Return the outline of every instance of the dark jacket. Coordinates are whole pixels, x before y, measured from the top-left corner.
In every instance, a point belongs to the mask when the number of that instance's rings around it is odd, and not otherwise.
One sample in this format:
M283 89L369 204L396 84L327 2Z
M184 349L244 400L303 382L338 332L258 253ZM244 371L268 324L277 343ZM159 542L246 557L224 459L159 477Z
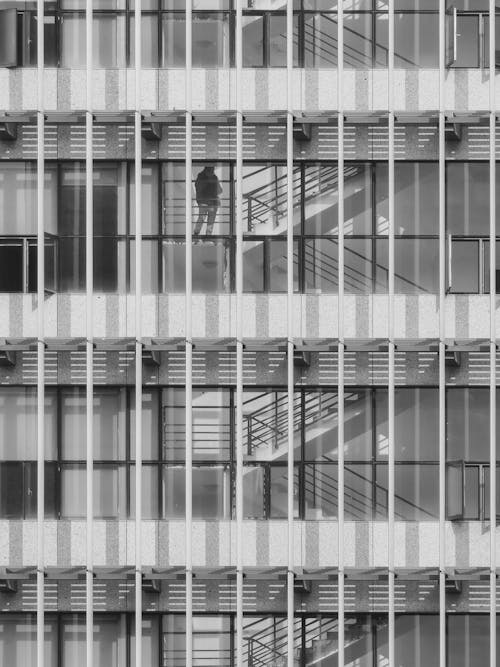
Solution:
M222 191L218 178L215 174L210 174L204 169L197 176L195 184L197 202L201 204L214 205L220 204L219 195Z

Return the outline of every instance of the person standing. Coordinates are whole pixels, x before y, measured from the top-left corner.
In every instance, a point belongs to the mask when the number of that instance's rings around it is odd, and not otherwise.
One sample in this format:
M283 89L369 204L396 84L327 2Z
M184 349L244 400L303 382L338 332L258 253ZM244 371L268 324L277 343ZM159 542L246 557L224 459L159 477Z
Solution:
M199 211L197 221L194 230L194 235L200 235L203 224L206 222L207 226L206 231L206 235L212 235L218 209L220 205L220 195L223 191L213 165L207 165L198 175L195 182L196 198Z

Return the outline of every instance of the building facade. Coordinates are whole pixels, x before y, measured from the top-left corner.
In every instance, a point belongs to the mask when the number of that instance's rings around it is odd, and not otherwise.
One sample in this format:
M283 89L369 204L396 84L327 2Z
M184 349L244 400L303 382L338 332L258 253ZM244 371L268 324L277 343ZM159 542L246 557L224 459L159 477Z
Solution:
M499 209L500 87L496 85L498 0L76 0L13 2L0 3L0 662L7 667L494 667L497 663L497 517L500 512L497 441L497 303L496 214Z

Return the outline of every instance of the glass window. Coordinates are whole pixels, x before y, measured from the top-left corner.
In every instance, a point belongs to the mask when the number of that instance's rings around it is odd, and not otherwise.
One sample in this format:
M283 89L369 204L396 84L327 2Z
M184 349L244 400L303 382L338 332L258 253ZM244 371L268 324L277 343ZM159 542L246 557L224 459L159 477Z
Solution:
M143 238L141 242L141 253L142 257L141 272L141 294L158 294L159 270L158 264L159 260L158 244L156 240L150 240ZM135 241L131 240L129 244L129 293L135 293L136 277L135 250ZM118 247L119 266L118 270L119 274L118 280L119 286L118 291L121 293L125 291L125 275L124 277L126 259L124 255L125 249L124 241Z
M243 400L243 450L246 461L251 459L264 461L276 458L276 452L287 445L287 394L283 392L276 392L270 391L266 392L245 390ZM300 395L296 396L300 401Z
M371 465L353 464L345 466L344 473L345 484L344 501L344 515L346 520L371 520L373 517L373 471Z
M127 495L125 467L109 464L94 464L93 494L94 498L94 518L114 519L127 517L126 499ZM61 468L61 518L86 518L86 466L82 464L63 464Z
M162 54L161 61L162 67L175 68L183 68L185 65L185 35L186 31L185 26L185 18L183 14L167 14L162 16Z
M306 165L304 172L304 233L308 235L338 235L338 167L334 165Z
M0 235L37 235L37 177L36 164L31 162L1 162L0 167ZM57 219L57 172L55 166L48 163L45 167L44 208L45 220L45 228L47 232L55 232Z
M195 460L228 460L230 456L231 439L230 426L229 392L221 390L195 390L192 395L193 422L192 426L193 456ZM163 389L162 422L163 444L163 454L164 460L185 460L185 394L183 389L172 389Z
M192 172L193 192L193 236L210 236L214 234L226 234L230 233L231 193L229 179L229 166L220 164L194 164ZM184 192L184 182L178 190ZM174 230L169 229L167 233L179 233ZM184 228L181 233L185 233Z
M337 459L337 425L338 397L336 392L308 391L304 395L304 414L302 420L304 432L305 460L323 460L327 458ZM350 418L345 414L345 422ZM296 407L296 413L300 415Z
M446 398L447 459L449 461L459 460L472 461L489 461L489 390L485 388L448 388Z
M286 166L277 164L247 164L243 165L243 229L245 234L268 235L286 234L287 228L287 198L288 182ZM300 173L297 169L293 177L298 188L295 194L295 203L300 204ZM300 218L296 221L300 224Z
M192 65L195 69L199 67L206 68L220 68L229 67L229 15L225 13L213 13L201 12L193 14L192 29Z
M158 67L158 15L142 14L141 19L141 67L144 69ZM135 15L129 15L129 47L130 51L129 60L129 67L135 66ZM141 5L144 11L144 4Z
M375 640L371 616L362 614L358 614L354 615L346 614L345 619L344 631L345 635L345 643L346 647L353 646L357 647L351 661L348 651L346 652L345 663L345 667L372 667L375 661Z
M151 616L143 615L142 620L142 662L146 665L161 665L160 661L159 620L158 616ZM136 663L135 658L135 619L130 624L130 663L131 667L135 667Z
M162 224L163 234L178 235L184 235L186 214L185 203L186 198L185 187L185 166L182 164L172 163L162 164Z
M264 292L265 266L265 242L260 241L243 241L243 292Z
M12 667L37 667L37 623L36 614L32 613L11 613L0 614L0 664ZM58 631L56 619L46 613L44 621L44 663L46 667L57 667L58 643Z
M159 498L158 469L156 465L150 465L144 464L142 467L142 511L141 515L143 519L159 519ZM131 465L129 469L130 506L128 515L131 519L135 518L136 488L136 481L135 476L136 474L135 465Z
M480 289L480 270L479 266L480 256L480 245L478 240L466 240L462 239L456 240L449 237L448 252L451 253L451 273L448 277L450 292L455 293L479 293Z
M439 410L438 388L397 388L395 392L395 459L402 461L437 461L439 457L438 452ZM386 392L377 392L379 397L387 397Z
M160 426L159 415L159 393L155 391L143 387L142 398L142 414L141 418L142 434L142 458L145 460L158 460L160 456L158 445L159 445L159 430ZM131 389L130 394L128 411L130 423L129 427L130 439L130 459L135 460L135 389Z
M396 293L403 294L437 294L439 290L439 238L425 239L395 238L395 275L394 288ZM388 243L384 240L376 241L377 258L377 291L385 292L388 287L388 277L389 273L388 260Z
M372 18L371 14L366 13L344 13L344 65L346 69L370 69L372 65L373 35Z
M286 16L281 14L276 14L270 13L268 16L268 32L269 54L269 67L286 67L287 63L286 57L287 51L287 35Z
M0 292L6 292L11 293L24 291L24 247L22 241L13 241L7 243L3 241L0 245Z
M126 435L126 398L124 390L108 388L94 388L93 405L94 432L93 436L94 460L113 460L125 458ZM66 460L86 460L86 390L82 386L62 390L60 399L61 411L61 436L62 458Z
M335 464L331 465L327 464L313 464L304 466L304 505L305 509L304 518L315 520L337 518L338 496L338 466Z
M0 464L0 517L7 519L32 519L36 517L37 509L37 462L9 462ZM56 515L56 463L45 463L45 517L54 519Z
M35 387L13 387L0 387L0 460L20 461L37 459L37 393ZM45 389L45 459L50 460L57 460L57 439L56 435L57 421L57 405L55 392Z
M142 173L141 190L142 194L141 205L141 218L142 234L146 236L159 234L159 187L158 170L155 165L142 165ZM130 234L135 234L135 170L132 164L128 168L129 187ZM167 164L163 166L164 170L167 168ZM165 204L169 201L166 197Z
M397 520L412 521L436 520L439 516L439 472L438 465L409 464L395 466L395 515Z
M220 667L230 667L232 654L231 643L231 620L229 616L193 615L193 664L206 665L214 664ZM163 615L162 635L163 639L162 650L166 665L177 665L186 664L186 625L185 616L178 614Z
M303 19L304 65L307 68L335 68L338 63L337 32L338 30L336 14L305 14Z
M98 68L104 68L125 67L126 63L125 52L125 16L119 15L93 15L93 67ZM67 68L85 68L86 61L85 16L79 15L66 14L61 17L60 24L61 51L60 58L61 66Z
M398 614L395 618L395 662L402 667L419 667L424 664L428 667L439 667L439 616L435 614Z
M347 235L370 235L372 232L372 170L369 164L355 164L347 163L344 167L344 233Z
M193 518L206 520L225 519L230 518L230 479L229 468L224 466L203 467L193 467L192 475L193 495ZM185 519L185 467L178 467L164 466L163 473L163 517L170 519Z
M270 518L277 519L286 519L288 516L288 473L286 466L271 466L270 471ZM294 518L299 518L298 494L299 486L299 480L298 469L295 467L294 476Z
M410 163L397 161L395 165L395 193L394 197L395 231L396 236L405 235L415 236L426 235L438 236L439 232L439 192L438 163ZM389 223L388 178L388 164L381 162L376 164L377 208L376 212L377 234L388 234Z
M306 239L304 243L303 265L305 285L305 291L309 293L336 293L338 290L338 243L331 239Z
M423 14L413 12L409 13L394 13L394 37L395 41L394 64L395 68L407 69L426 68L439 68L439 23L437 14ZM388 20L377 20L377 47L385 63L388 52Z
M17 10L13 8L9 8L0 10L0 66L5 67L14 67L18 64L17 43Z
M447 618L446 639L448 664L458 667L470 667L474 665L488 664L490 658L489 653L489 616L485 614L449 614Z
M489 167L487 163L473 162L464 163L456 162L448 162L446 166L446 205L447 233L452 235L475 236L489 236Z
M243 512L244 518L257 519L262 519L266 517L265 495L264 491L265 485L265 469L261 466L250 466L246 465L243 469Z
M93 664L97 667L119 667L126 664L126 623L124 614L94 614L93 633ZM84 667L86 663L86 623L84 614L66 614L62 616L61 628L62 638L61 636L62 666Z
M242 21L243 65L243 67L262 67L264 64L264 37L265 27L263 15L251 14L243 16Z
M204 293L226 293L230 291L231 284L230 275L230 251L229 241L223 240L206 241L198 240L192 247L192 264L193 268L192 283L193 292ZM185 289L185 242L165 241L163 245L163 291L170 293L183 293Z

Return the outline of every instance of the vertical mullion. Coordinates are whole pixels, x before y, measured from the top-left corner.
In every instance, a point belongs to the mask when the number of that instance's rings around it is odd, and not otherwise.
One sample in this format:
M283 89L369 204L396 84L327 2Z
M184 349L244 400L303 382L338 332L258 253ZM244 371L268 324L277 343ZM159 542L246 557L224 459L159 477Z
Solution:
M388 337L389 341L388 352L388 499L388 645L389 663L391 667L396 664L395 655L395 584L394 561L395 545L394 526L395 516L394 512L395 442L395 349L394 338L395 334L394 291L395 267L394 231L395 227L394 212L394 197L395 193L394 174L394 80L394 0L389 0L388 15L388 43L389 47L388 58L388 184L389 249L388 256L389 279L388 284Z
M87 667L93 667L93 458L94 454L93 439L93 117L92 113L93 103L93 13L92 0L86 0L86 10L85 14L86 30L86 129L86 233L85 241L86 249L86 407L86 548L86 662Z
M293 191L294 185L293 162L293 11L293 0L287 0L286 17L287 73L287 119L286 142L287 184L287 341L287 403L288 475L287 499L288 511L288 564L287 587L287 659L288 667L294 667L294 436L294 372L293 357L294 353L293 322L294 277L293 272Z
M338 507L338 667L344 667L345 658L344 647L345 620L344 559L344 439L344 368L345 358L344 335L344 189L344 136L343 93L343 2L339 2L337 15L338 35L337 43L338 47L337 96L338 120L338 341L338 409Z
M135 313L136 320L135 365L135 521L135 667L142 667L142 533L141 529L142 521L142 131L141 99L142 47L142 11L141 0L135 0L135 90L134 139L135 153L134 157L135 179Z
M446 667L446 607L445 584L445 548L446 542L445 523L446 493L445 489L446 479L446 419L445 358L445 300L446 278L446 244L445 185L445 48L445 0L440 0L439 5L439 122L438 126L439 164L439 310L439 355L438 359L439 367L439 663L440 667Z
M44 590L45 544L44 536L45 482L45 441L44 437L45 407L45 334L44 321L45 277L44 265L45 231L44 208L45 153L44 138L45 130L44 97L44 0L37 0L37 92L38 96L37 111L37 302L38 312L37 328L37 489L37 667L44 667Z
M236 343L236 493L237 553L236 606L236 661L237 667L242 667L243 663L243 507L243 310L242 303L243 281L243 187L242 183L243 171L242 159L243 141L242 74L242 0L237 0L236 15L236 60L236 199Z
M185 412L186 434L185 475L185 524L186 600L186 667L192 667L193 660L192 597L193 592L192 585L192 456L192 377L193 355L192 332L192 203L191 199L192 163L192 0L186 0L186 40L185 100L186 104L185 129L186 164L185 169L186 225L185 234L186 238L185 313L185 334L186 340L185 357Z
M496 91L495 80L496 76L495 67L496 46L495 39L495 0L490 0L489 5L489 77L490 81L489 90L489 166L490 244L489 253L490 275L490 424L490 496L489 500L490 514L490 667L496 667L496 547L496 515L497 511L496 502L496 324L495 320L496 308L496 123L495 104ZM486 498L485 504L489 502Z

